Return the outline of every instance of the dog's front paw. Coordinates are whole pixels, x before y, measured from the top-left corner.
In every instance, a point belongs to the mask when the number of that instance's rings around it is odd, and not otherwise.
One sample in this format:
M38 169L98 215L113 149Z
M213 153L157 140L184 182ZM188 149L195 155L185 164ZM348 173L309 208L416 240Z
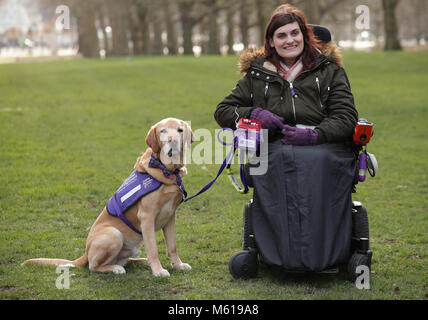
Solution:
M190 265L186 263L180 263L182 264L173 265L174 268L180 270L190 270L192 269Z
M153 275L156 277L170 277L170 273L165 269L162 269L158 272L153 271Z
M126 274L126 270L121 266L119 265L115 265L112 270L113 273L116 274Z

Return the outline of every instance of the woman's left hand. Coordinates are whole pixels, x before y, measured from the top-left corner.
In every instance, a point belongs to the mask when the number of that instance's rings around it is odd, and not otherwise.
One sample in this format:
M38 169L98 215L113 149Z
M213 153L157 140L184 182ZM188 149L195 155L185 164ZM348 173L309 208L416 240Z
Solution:
M284 144L301 146L314 145L317 143L318 135L317 131L310 129L306 129L294 127L286 125L283 125L281 133L285 136L281 140Z

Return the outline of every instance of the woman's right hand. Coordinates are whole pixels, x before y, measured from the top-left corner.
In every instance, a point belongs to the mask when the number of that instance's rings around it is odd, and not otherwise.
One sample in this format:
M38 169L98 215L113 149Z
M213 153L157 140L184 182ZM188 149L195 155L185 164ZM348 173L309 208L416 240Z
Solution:
M258 107L251 112L250 119L261 121L262 125L262 129L266 129L270 131L275 130L282 127L284 123L284 118L281 117L265 109Z

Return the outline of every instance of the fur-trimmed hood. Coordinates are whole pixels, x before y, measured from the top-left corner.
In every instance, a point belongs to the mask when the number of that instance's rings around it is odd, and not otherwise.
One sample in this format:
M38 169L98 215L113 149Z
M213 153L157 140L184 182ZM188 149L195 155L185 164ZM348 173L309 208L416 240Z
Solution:
M259 57L264 55L264 51L263 47L258 49L247 49L243 51L239 57L238 62L239 71L242 73L246 73L250 68L252 63ZM323 43L320 50L323 55L330 61L343 68L342 55L338 46L332 41L327 43ZM268 61L264 61L263 66L267 69L276 72L276 68L273 64Z

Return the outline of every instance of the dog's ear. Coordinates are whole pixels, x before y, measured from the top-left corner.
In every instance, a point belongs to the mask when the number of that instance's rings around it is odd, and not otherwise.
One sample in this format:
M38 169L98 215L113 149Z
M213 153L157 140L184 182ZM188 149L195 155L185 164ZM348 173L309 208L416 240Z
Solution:
M148 133L145 141L148 146L152 149L153 153L158 154L160 151L160 145L157 137L156 130L156 126L152 126Z
M184 131L184 140L188 147L193 143L195 139L194 134L189 123L183 121L184 123L185 130Z

